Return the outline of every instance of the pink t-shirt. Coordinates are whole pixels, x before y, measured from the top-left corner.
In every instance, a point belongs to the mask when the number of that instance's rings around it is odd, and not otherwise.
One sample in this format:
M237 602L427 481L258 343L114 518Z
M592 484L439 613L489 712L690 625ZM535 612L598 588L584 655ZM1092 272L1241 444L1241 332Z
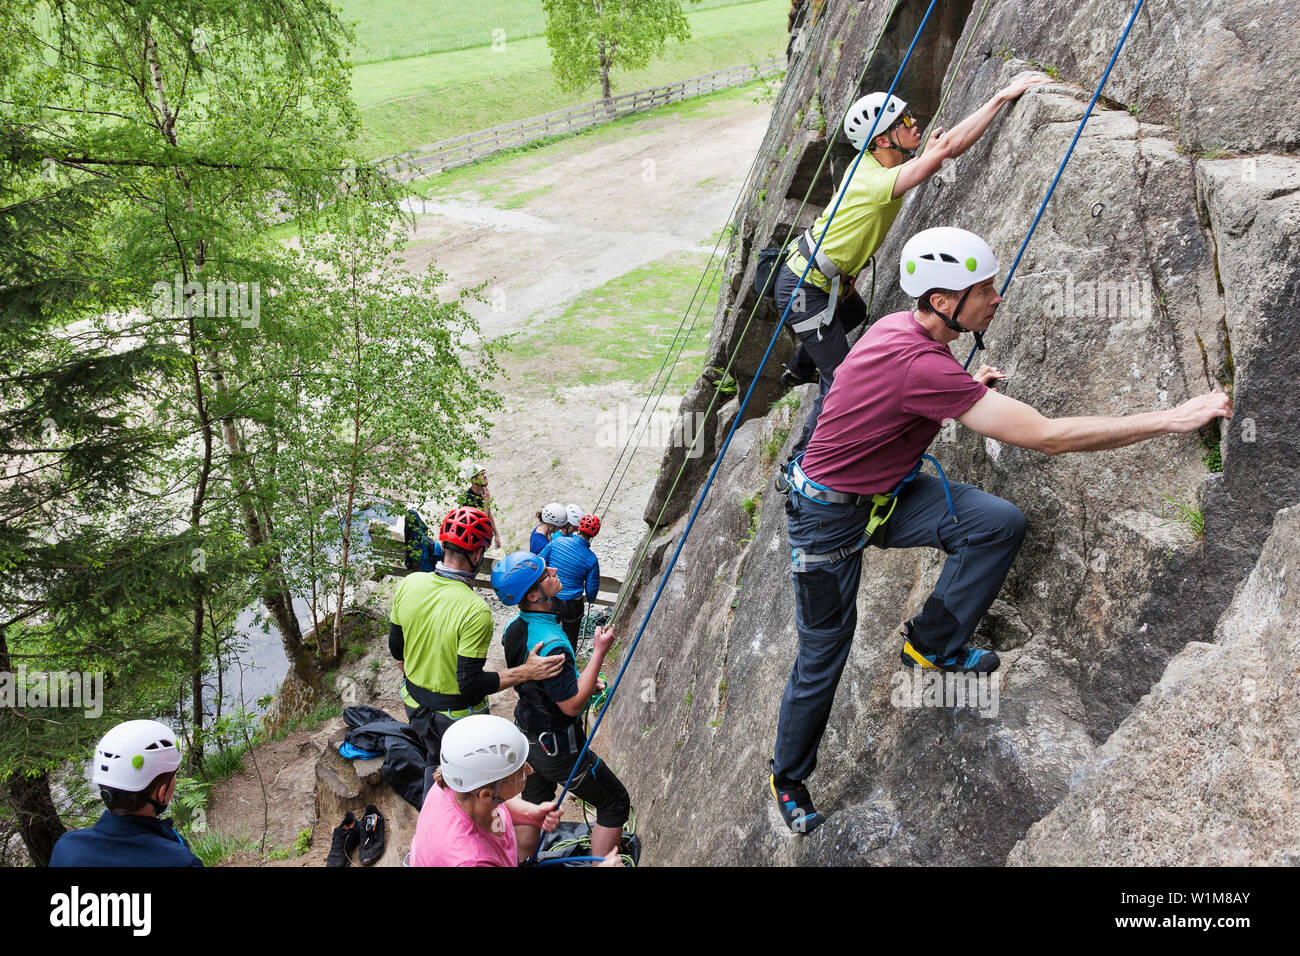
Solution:
M518 867L516 838L511 816L504 804L497 806L495 823L500 824L500 833L484 832L456 803L454 792L436 784L431 787L419 815L410 853L410 865L417 867L497 866L502 867Z
M916 464L946 420L956 418L968 411L988 389L970 376L946 346L932 340L910 311L883 316L868 329L838 368L800 467L809 478L837 491L854 494L888 493Z

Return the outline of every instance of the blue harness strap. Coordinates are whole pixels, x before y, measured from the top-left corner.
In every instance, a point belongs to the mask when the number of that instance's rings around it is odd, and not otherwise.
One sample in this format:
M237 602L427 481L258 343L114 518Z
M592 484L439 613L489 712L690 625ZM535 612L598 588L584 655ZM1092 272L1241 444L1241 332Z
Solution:
M856 543L822 554L808 554L800 548L791 548L792 569L796 574L809 570L809 565L835 563L863 549L874 534L891 517L899 495L905 485L916 477L925 461L929 460L938 471L949 511L955 523L959 520L956 514L946 476L940 464L931 455L923 454L914 467L897 484L888 494L875 494L871 496L872 508L861 539ZM791 491L817 504L825 504L798 491L796 483L790 481L790 473L802 458L802 453L790 461L786 470L787 482ZM834 491L822 485L805 476L806 481L819 491Z

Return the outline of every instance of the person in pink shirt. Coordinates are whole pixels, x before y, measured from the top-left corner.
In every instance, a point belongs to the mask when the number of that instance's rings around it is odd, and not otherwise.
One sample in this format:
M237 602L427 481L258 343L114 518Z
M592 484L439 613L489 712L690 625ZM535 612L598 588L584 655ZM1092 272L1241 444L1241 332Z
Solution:
M410 865L420 867L487 866L513 867L519 865L515 825L537 826L549 832L558 826L558 807L529 803L520 798L528 773L529 742L511 721L489 714L465 716L443 734L440 764L420 812L411 848Z

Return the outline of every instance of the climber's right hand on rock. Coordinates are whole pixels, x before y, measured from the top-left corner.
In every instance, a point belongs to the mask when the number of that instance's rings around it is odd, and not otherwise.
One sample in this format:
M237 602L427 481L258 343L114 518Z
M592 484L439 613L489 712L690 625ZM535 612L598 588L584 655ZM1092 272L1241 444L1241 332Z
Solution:
M1004 102L1013 102L1029 89L1036 86L1054 82L1051 78L1045 74L1035 71L1029 71L1019 75L1007 86L999 92L998 96Z
M528 657L523 666L525 680L535 681L544 680L557 675L560 671L565 659L564 655L555 655L544 657L538 656L537 652L543 643L539 641L530 651Z
M1196 431L1218 417L1231 418L1233 410L1231 398L1222 390L1216 389L1211 392L1188 400L1170 411L1170 431L1176 433L1186 433Z

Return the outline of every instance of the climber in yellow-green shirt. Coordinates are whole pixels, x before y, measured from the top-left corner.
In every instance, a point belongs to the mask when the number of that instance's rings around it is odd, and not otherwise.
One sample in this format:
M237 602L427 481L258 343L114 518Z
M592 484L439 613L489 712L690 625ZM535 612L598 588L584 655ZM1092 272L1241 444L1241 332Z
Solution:
M800 343L781 378L790 387L819 378L819 393L791 455L801 454L809 441L836 369L849 353L848 334L868 319L866 303L854 292L855 279L881 245L900 208L905 193L934 175L945 161L964 154L986 130L1002 106L1014 101L1030 87L1051 81L1046 75L1029 72L1021 75L949 131L937 126L921 156L916 155L922 136L920 125L900 98L876 91L859 99L849 108L843 127L850 143L861 152L874 122L877 127L852 177L837 190L838 208L834 199L810 229L793 241L775 280L774 294L779 315L790 306L786 321ZM795 290L819 238L822 244L802 286Z

